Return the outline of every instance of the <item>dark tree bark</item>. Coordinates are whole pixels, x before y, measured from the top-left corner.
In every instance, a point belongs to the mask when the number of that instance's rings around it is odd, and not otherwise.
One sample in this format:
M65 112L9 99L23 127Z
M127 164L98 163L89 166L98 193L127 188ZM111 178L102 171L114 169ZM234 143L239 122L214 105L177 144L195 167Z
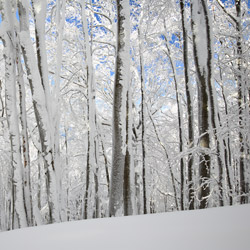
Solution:
M142 176L143 186L142 184L143 192L143 213L146 214L148 213L147 204L147 199L146 180L146 150L145 131L145 96L144 83L145 85L144 76L145 78L144 71L143 51L142 44L142 38L140 30L140 28L138 28L139 46L140 67L140 71L141 89L141 133L142 157Z
M19 45L17 45L17 52L16 50L17 58L17 67L18 75L19 97L20 119L21 126L22 144L22 150L23 158L22 156L24 172L23 175L24 181L23 185L24 193L24 197L27 214L28 225L31 226L33 225L33 206L32 202L31 181L31 175L30 160L29 143L27 127L27 115L26 111L25 94L25 88L23 76L23 69L21 63L20 53L21 53Z
M190 150L192 149L194 140L194 133L193 124L194 126L193 117L193 112L192 99L191 92L190 88L191 88L190 84L189 71L188 50L188 36L186 26L185 6L183 0L180 0L180 5L182 22L183 42L183 60L184 66L185 86L187 102L188 122L188 145ZM188 156L188 167L187 165L188 171L188 198L189 204L188 209L193 211L194 207L194 197L193 176L193 155L191 152Z
M126 89L128 88L129 78L128 80L129 70L129 61L125 60L125 58L129 58L129 36L130 38L129 21L130 16L129 13L129 2L125 0L116 0L117 8L117 49L116 62L115 77L114 88L113 111L113 140L112 165L110 195L109 212L110 216L117 216L123 214L123 209L124 201L123 196L124 174L124 169L126 149L126 126L123 115L126 113Z
M131 134L132 130L131 125L132 125L131 120L131 111L130 113L131 107L131 100L130 89L129 87L127 91L126 108L126 146L127 144L126 150L124 170L124 185L123 189L124 203L124 215L126 216L131 215L134 213L133 200L133 185L130 183L135 179L131 176L134 174L133 167L132 150L131 139Z
M219 126L218 122L216 122L218 118L218 114L216 113L215 102L215 92L212 85L213 85L212 79L213 63L212 65L213 59L212 37L211 24L209 18L209 11L204 1L202 1L204 12L206 31L207 38L208 60L207 58L208 64L208 92L210 108L211 114L210 112L211 121L214 137L216 145L217 160L219 173L219 178L218 182L219 188L219 205L222 206L224 205L223 196L223 168L224 166L221 155L221 141L217 134L218 132Z
M236 0L235 2L237 19L236 17L237 46L237 72L236 76L238 87L238 95L239 129L239 140L240 146L239 144L240 150L239 168L240 178L240 196L241 194L240 200L241 204L243 204L247 203L246 196L246 191L245 170L245 142L243 133L244 127L243 112L244 114L244 91L243 93L244 86L244 82L242 78L243 72L244 74L243 70L242 45L242 34L241 15L242 17L241 8L241 0Z
M207 207L208 203L208 197L210 193L210 187L209 183L210 179L210 164L211 159L210 155L208 151L210 147L209 124L209 106L208 85L211 80L211 74L212 70L210 51L209 52L207 44L211 43L207 34L208 31L206 30L205 34L202 29L207 29L205 23L205 10L207 10L207 5L205 0L193 0L191 3L191 24L193 35L193 46L194 58L197 76L198 98L199 127L199 132L200 138L199 142L200 148L200 161L199 165L200 185L199 197L200 203L199 208L202 209ZM202 50L206 50L207 61L205 63L203 60L201 50L201 42L203 42ZM206 35L205 39L200 36ZM203 31L203 35L201 32Z
M232 166L231 156L230 139L230 135L228 131L227 135L227 139L223 139L224 151L224 159L226 171L226 177L228 185L229 191L229 205L233 205L233 193L232 195L233 190L231 181L229 168ZM225 113L227 117L228 115L228 108L227 101L225 96L224 89L223 85L221 86L222 90L222 94L225 107ZM221 125L221 119L219 115L218 114L218 118ZM229 130L228 122L227 120L227 127Z
M85 184L84 201L84 219L88 219L88 209L89 195L90 177L90 145L91 147L90 142L91 138L90 137L90 132L88 129L87 136L88 140L87 153L86 172ZM89 121L89 96L88 98L87 105L87 110L88 114L87 116Z

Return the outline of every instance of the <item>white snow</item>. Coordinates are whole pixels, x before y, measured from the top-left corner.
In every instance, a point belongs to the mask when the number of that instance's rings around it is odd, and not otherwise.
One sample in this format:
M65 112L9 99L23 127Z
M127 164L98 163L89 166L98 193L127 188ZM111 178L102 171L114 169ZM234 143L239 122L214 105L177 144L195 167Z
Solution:
M69 222L33 228L29 228L8 232L0 233L1 250L96 250L154 250L180 250L250 250L250 205L237 205L239 206L190 211L137 216L116 218L96 219L73 222Z

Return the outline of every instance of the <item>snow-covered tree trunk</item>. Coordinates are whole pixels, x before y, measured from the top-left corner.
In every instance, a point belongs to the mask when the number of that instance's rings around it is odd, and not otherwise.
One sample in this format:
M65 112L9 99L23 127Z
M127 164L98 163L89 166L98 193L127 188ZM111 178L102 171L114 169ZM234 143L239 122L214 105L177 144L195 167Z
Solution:
M37 53L37 60L42 86L44 90L45 98L45 104L48 115L49 121L49 125L47 133L50 134L50 141L51 155L54 172L57 196L56 200L58 212L58 216L60 217L61 205L60 207L61 193L61 169L59 147L59 121L60 117L59 114L60 110L59 103L60 95L59 97L60 75L61 64L62 44L63 30L64 20L60 21L60 4L63 4L62 11L63 16L64 14L64 1L57 1L57 18L56 22L58 30L57 44L56 59L55 90L54 88L53 99L50 92L48 67L47 58L47 52L45 40L45 26L47 6L47 0L31 0L35 26L35 33Z
M186 21L185 8L184 1L180 0L181 18L182 23L183 41L183 62L184 66L185 86L187 102L188 124L188 144L190 151L193 146L194 138L194 119L192 98L192 94L190 81L189 70L188 48L188 33L186 25ZM193 155L191 152L188 156L188 167L187 165L188 171L188 199L189 203L188 207L189 211L194 209L194 197L193 176Z
M99 150L99 142L97 132L96 102L96 91L95 74L93 66L92 50L91 46L91 42L89 36L88 22L86 14L86 0L81 3L82 14L81 12L82 18L83 31L84 41L84 45L86 57L87 84L88 92L88 98L87 102L88 108L88 146L86 176L86 184L84 201L85 203L84 207L85 219L87 219L88 215L88 209L89 199L90 189L89 191L90 185L89 186L90 179L90 173L94 171L95 191L96 216L99 217L100 210L99 205L99 196L98 192L99 188L98 174Z
M193 35L193 46L194 58L196 70L197 77L198 97L198 106L199 128L199 132L200 140L199 138L200 152L199 174L200 176L200 186L199 195L200 203L199 208L206 208L208 204L208 199L210 192L210 171L211 159L210 155L208 151L210 147L209 124L209 108L208 85L212 78L211 51L208 50L208 46L211 42L207 34L208 34L205 18L205 9L208 14L208 10L206 0L193 0L191 3L191 24Z
M141 87L140 85L141 93L141 126L142 126L141 130L142 136L141 134L142 139L141 143L142 147L142 169L143 195L143 213L146 214L148 213L148 206L147 191L147 187L146 180L147 182L146 175L146 144L145 135L146 131L145 122L145 77L143 51L143 37L140 30L140 26L138 29L139 47L140 67L140 75Z
M113 111L113 139L112 162L111 182L110 197L109 210L110 216L118 216L123 214L123 192L124 172L124 168L126 149L126 124L125 120L126 112L126 95L129 82L129 70L130 61L129 63L130 54L129 56L130 30L129 26L130 14L130 10L129 1L125 0L117 0L117 47L115 77L114 88Z
M110 189L110 175L108 166L109 166L107 154L107 151L105 145L104 139L105 139L100 127L98 128L99 134L99 135L102 151L103 156L104 160L105 169L106 183L107 181L108 192Z
M24 0L18 2L19 4L20 32L19 36L26 69L31 90L36 121L38 128L42 154L44 161L46 180L47 196L49 211L49 223L58 222L60 221L59 216L58 202L57 185L55 166L53 150L53 138L51 124L52 124L51 115L48 106L51 102L49 102L49 95L47 81L45 76L49 76L45 73L43 73L42 69L46 71L46 64L40 57L36 58L30 36L28 15L29 13L29 3ZM36 6L39 10L39 6L41 7L38 2ZM39 53L42 54L46 53L46 50ZM45 20L43 19L40 20L39 24Z
M242 45L243 47L242 40L242 27L241 23L242 17L241 4L241 0L237 0L235 1L236 11L236 27L237 37L236 41L237 45L237 68L236 79L238 86L238 101L239 129L239 141L240 145L239 146L240 150L239 161L240 186L240 196L241 194L240 200L241 204L243 204L247 203L246 192L246 178L245 174L246 166L245 158L246 154L246 142L244 132L244 111L246 103L244 102L245 90L244 72L243 65L243 58L242 54L243 50Z
M124 170L124 185L123 189L124 199L124 214L125 216L129 215L133 215L135 212L135 189L134 191L135 184L135 180L134 163L132 145L132 112L131 114L132 107L132 103L131 88L130 83L127 90L126 112L126 150Z
M208 59L207 57L208 67L208 90L209 102L210 118L211 126L213 130L214 140L215 138L217 160L219 176L218 180L219 196L219 205L222 206L224 205L223 195L223 180L224 164L224 160L222 146L222 142L221 138L218 137L218 132L220 127L218 119L218 115L217 100L216 92L214 88L213 79L213 56L214 58L213 49L213 43L212 24L210 19L210 15L208 7L207 8L206 4L204 0L202 3L204 11L205 22L207 41Z
M60 142L59 138L60 132L59 130L61 107L60 83L61 77L60 77L62 65L63 45L64 30L65 18L65 0L61 0L56 2L56 19L57 33L56 56L56 66L55 79L55 83L52 96L53 96L53 104L51 112L51 119L53 123L52 126L52 135L54 139L53 148L54 146L54 161L56 173L57 181L57 186L59 202L59 207L60 213L64 208L64 204L62 204L62 173L63 169L60 167L62 166L60 154Z
M17 68L18 76L19 96L20 118L21 125L22 145L22 150L23 158L22 156L24 170L23 173L23 182L24 196L25 206L27 211L27 215L28 225L31 226L33 225L33 209L32 200L31 177L30 159L29 144L28 132L27 123L26 103L25 96L26 98L25 87L23 76L23 71L21 59L21 53L19 44L17 45L16 56Z
M51 103L49 84L48 71L47 56L46 52L45 35L45 24L46 16L47 4L47 0L31 0L32 6L32 11L34 16L35 28L36 47L37 49L37 62L41 80L41 83L44 90L48 112L51 113L51 112L50 108L48 104ZM28 4L28 1L24 0L21 0L23 3ZM26 8L29 6L25 6ZM27 8L27 12L28 14L28 10Z
M87 153L86 170L85 177L85 183L84 200L84 212L83 210L84 219L88 219L88 209L90 185L90 170L91 172L90 158L91 156L89 155L93 152L89 151L91 150L91 145L90 132L88 129L87 136L88 140ZM88 114L87 116L89 121L89 97L87 103L88 108L87 109Z
M12 186L11 194L12 200L12 229L18 227L20 228L28 226L27 209L25 202L24 188L23 177L23 167L21 155L21 147L19 125L17 105L17 94L16 87L17 83L16 70L16 52L17 40L15 28L14 19L15 14L13 10L16 4L12 1L5 1L3 4L3 13L2 20L4 27L4 31L1 31L1 38L3 42L4 46L5 72L5 90L6 112L9 131L9 135L11 148L11 154L12 180L11 178Z

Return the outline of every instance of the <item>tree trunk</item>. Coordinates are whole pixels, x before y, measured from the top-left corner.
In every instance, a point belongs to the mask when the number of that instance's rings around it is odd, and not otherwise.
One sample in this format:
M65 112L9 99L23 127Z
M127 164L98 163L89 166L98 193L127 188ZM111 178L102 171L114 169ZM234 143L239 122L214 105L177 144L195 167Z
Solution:
M211 80L212 74L211 76L212 69L210 52L207 45L211 43L207 34L207 28L205 20L205 9L208 14L207 3L203 0L193 0L191 3L191 24L193 35L193 46L194 58L197 75L198 99L199 127L199 132L200 138L199 142L200 148L200 161L199 165L200 185L199 198L200 202L199 209L206 208L208 204L208 198L210 194L210 187L209 183L210 179L210 155L208 151L210 147L209 124L209 108L208 89L208 85Z
M140 67L141 87L141 123L142 127L141 130L142 136L141 134L142 143L141 141L142 147L142 170L143 190L143 213L146 214L148 213L148 206L147 193L146 174L146 145L145 134L146 130L145 125L145 79L144 81L145 75L144 69L143 50L143 46L142 35L140 31L140 28L138 28L139 46Z
M185 86L187 102L188 124L188 145L190 150L192 149L194 140L194 130L193 125L194 127L193 109L190 80L189 73L188 49L188 37L186 25L186 21L185 8L184 1L180 0L180 5L182 22L183 40L183 62L184 66ZM188 209L193 211L194 207L194 197L193 176L193 155L191 152L188 156L188 167L187 165L188 171L188 198L189 204Z
M23 170L24 172L21 156L21 147L19 126L17 106L16 97L17 96L16 87L17 78L16 77L16 52L17 40L14 25L14 19L15 13L11 10L15 8L10 1L5 1L3 4L3 12L2 21L5 28L4 34L1 34L1 39L3 42L4 48L5 70L5 82L6 80L5 89L6 113L8 126L9 130L9 134L11 149L11 165L12 169L11 184L12 212L12 222L11 229L18 227L20 228L28 226L28 222L27 209L26 205L25 200L23 177Z
M45 172L46 178L47 196L49 211L49 216L48 223L60 222L59 216L57 188L56 175L54 161L53 146L53 138L51 128L51 120L50 113L47 107L48 103L48 94L43 85L44 83L40 74L41 68L39 71L39 64L34 52L29 30L28 11L25 6L20 2L18 7L20 22L20 41L26 69L31 90L36 121L37 123L42 153L44 161Z
M233 190L230 175L229 167L231 167L232 166L231 155L230 135L228 131L227 135L227 139L223 139L224 151L224 159L226 171L226 177L228 185L229 191L229 205L233 205ZM222 90L222 94L225 107L225 113L227 117L228 115L228 110L227 101L225 96L224 89L223 85L221 86ZM220 124L221 122L220 116L219 115L218 117ZM228 120L227 123L227 129L229 130Z
M126 59L130 57L129 54L130 32L129 23L130 15L129 6L129 2L126 0L117 0L117 46L115 78L114 87L113 112L113 140L112 161L111 184L110 195L109 212L110 216L117 216L123 214L123 193L124 173L124 169L126 149L126 125L124 121L124 116L126 113L126 96L129 80L129 60Z
M213 131L215 141L216 145L217 160L219 173L219 178L218 182L219 188L219 206L223 206L224 205L223 196L223 172L224 164L222 154L222 142L218 136L219 123L218 120L218 111L216 103L217 98L216 95L216 91L214 90L212 74L213 70L213 48L212 44L213 42L212 33L212 29L210 20L209 15L209 11L207 7L205 2L203 1L202 3L204 11L207 40L208 57L207 60L209 64L208 65L208 88L209 102L211 114L210 115L211 123Z
M124 199L124 214L125 216L134 214L135 210L134 205L135 207L135 189L134 191L135 180L134 165L132 147L132 120L131 111L132 107L131 92L131 86L128 86L127 94L126 113L126 146L127 144L126 150L124 170L124 188L123 186L124 193L123 191Z
M97 128L96 105L95 100L96 96L96 89L95 78L93 64L91 42L89 38L89 31L87 23L86 8L86 4L85 0L84 0L81 7L82 9L82 21L84 41L84 46L86 54L87 79L88 95L88 123L89 121L88 128L88 154L86 176L86 181L90 182L90 171L94 171L95 193L95 197L96 209L99 210L99 197L98 193L99 187L98 173L99 151L99 142L97 134ZM85 206L87 209L86 205L89 201L89 197L86 196L89 191L89 183L86 183L85 200ZM85 218L87 218L87 212L85 209ZM98 215L100 211L96 211Z
M55 82L53 94L53 99L48 97L53 100L53 109L51 109L52 132L53 142L53 147L55 167L57 179L57 185L59 204L59 212L65 209L65 204L62 204L62 170L61 165L60 146L60 130L59 132L61 114L60 109L61 99L60 90L61 70L62 66L63 46L64 29L65 17L65 0L61 0L56 2L56 20L57 30L56 59L56 63Z
M246 202L246 191L245 170L245 142L243 133L244 129L244 122L243 118L244 110L244 82L242 78L243 73L244 75L242 64L243 64L242 51L242 40L241 11L241 0L237 0L235 1L237 20L236 18L237 46L237 73L236 77L238 86L238 95L239 129L239 140L240 146L239 144L240 152L239 164L240 182L240 196L241 194L240 200L241 204L245 204Z
M21 62L19 44L17 47L17 67L18 75L19 95L20 117L22 132L21 130L22 140L22 150L23 158L22 156L24 169L23 175L24 181L24 194L25 206L27 209L27 213L28 225L31 226L33 225L33 210L31 186L31 175L30 162L29 143L27 127L27 116L26 112L25 91L25 87L23 77L23 70Z

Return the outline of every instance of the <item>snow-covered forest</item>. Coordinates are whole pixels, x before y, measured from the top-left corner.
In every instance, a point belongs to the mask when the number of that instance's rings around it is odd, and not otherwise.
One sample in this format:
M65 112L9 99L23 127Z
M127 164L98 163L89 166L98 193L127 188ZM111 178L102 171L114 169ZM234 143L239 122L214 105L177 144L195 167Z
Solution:
M250 177L250 5L248 0L33 0L0 0L0 231L59 222L115 216L147 214L183 210L190 210L249 203L250 197L249 185Z

